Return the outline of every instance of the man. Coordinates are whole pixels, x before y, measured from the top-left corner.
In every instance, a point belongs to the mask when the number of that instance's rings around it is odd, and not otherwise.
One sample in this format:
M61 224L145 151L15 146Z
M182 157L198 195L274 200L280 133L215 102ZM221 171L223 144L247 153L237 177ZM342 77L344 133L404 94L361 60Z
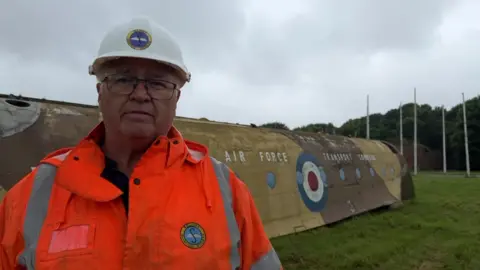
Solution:
M248 189L229 168L209 156L205 146L184 139L178 130L172 125L181 88L190 78L178 45L166 30L145 18L139 18L116 27L107 33L100 46L99 55L90 68L90 74L97 76L98 103L104 119L91 133L74 147L57 151L47 156L38 166L7 193L0 207L0 270L24 268L29 269L103 269L210 269L282 269L281 264L264 231L261 220Z

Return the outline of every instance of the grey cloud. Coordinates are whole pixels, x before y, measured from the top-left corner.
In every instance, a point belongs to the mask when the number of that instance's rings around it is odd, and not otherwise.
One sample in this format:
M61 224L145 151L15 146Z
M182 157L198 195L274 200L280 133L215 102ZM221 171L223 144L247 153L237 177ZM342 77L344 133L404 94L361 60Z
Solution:
M413 0L399 1L385 1L366 0L362 1L317 1L317 8L311 15L312 20L318 24L327 24L332 26L329 31L330 45L334 47L347 48L356 52L369 53L381 50L416 50L430 47L436 40L436 29L441 23L445 14L453 5L455 1L447 0L433 0L417 1Z
M238 39L245 26L244 13L242 6L242 1L238 0L225 1L221 0L195 1L187 0L145 1L128 1L129 9L134 13L143 14L147 15L170 30L178 39L182 41L182 48L184 49L186 57L194 68L198 70L216 68L220 68L225 65L229 55L235 54Z
M26 61L41 59L47 61L59 61L66 63L79 64L74 55L85 53L93 57L99 43L99 36L106 26L112 23L113 14L107 15L103 11L116 2L109 0L100 2L89 0L72 3L64 1L51 1L38 2L13 1L8 3L8 8L0 8L0 30L3 34L2 51L19 55Z
M179 106L179 115L240 123L282 121L292 127L313 122L333 122L338 125L350 118L365 114L365 96L369 92L372 112L388 110L402 102L411 102L413 86L418 88L418 100L436 105L445 104L450 107L461 100L460 92L465 92L467 97L477 95L480 84L477 73L480 68L480 35L478 30L480 5L474 0L375 1L371 0L348 1L342 0L299 0L298 7L292 8L293 2L264 0L200 1L178 0L147 1L116 0L71 2L47 0L39 2L12 1L4 3L0 9L0 29L3 38L0 47L0 91L92 104L96 103L95 80L87 75L87 67L95 56L101 39L110 26L138 15L148 15L169 29L179 40L184 51L186 62L193 74L192 82L185 87ZM255 13L250 9L254 3L256 7Z
M296 81L297 74L306 73L318 74L319 69L327 72L336 66L339 58L349 57L355 62L357 57L376 53L380 51L387 51L404 50L413 52L430 48L437 38L436 29L441 23L447 8L451 6L447 1L440 0L418 1L317 1L308 12L285 22L274 29L269 29L263 26L262 22L263 18L259 18L258 26L250 32L248 47L243 49L246 53L241 56L238 75L251 79L253 83L272 83L271 75L277 73L282 83L291 83ZM342 69L350 64L341 59Z

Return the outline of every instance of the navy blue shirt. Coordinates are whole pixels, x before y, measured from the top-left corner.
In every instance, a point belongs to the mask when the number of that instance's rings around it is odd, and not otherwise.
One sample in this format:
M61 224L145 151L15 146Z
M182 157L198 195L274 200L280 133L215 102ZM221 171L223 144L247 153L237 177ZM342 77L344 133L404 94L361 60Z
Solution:
M118 170L117 162L105 156L105 167L101 174L101 178L102 177L110 182L123 192L121 198L125 207L126 213L128 217L129 201L129 178L122 172Z

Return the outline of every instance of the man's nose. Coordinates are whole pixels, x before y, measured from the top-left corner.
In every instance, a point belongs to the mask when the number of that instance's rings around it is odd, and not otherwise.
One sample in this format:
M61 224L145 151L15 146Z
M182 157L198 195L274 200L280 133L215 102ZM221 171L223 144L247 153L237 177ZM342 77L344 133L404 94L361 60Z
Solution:
M148 89L144 81L141 81L139 82L133 86L135 88L130 96L131 100L135 100L143 102L148 101L151 99L149 93L148 94Z

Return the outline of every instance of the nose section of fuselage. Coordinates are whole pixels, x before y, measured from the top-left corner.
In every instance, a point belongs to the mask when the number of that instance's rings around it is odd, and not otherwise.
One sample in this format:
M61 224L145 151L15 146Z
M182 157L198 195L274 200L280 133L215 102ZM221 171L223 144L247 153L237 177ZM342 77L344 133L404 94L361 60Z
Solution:
M15 134L23 131L32 125L36 122L40 114L40 107L37 103L24 100L20 97L8 96L6 97L0 97L0 138L11 136Z
M25 160L29 160L29 157L24 157L21 159L24 148L20 146L22 141L16 140L15 137L27 130L38 121L41 113L41 106L36 102L32 102L21 97L17 97L10 95L0 95L0 153L2 154L0 157L0 199L2 199L8 189L12 187L21 177L25 173L21 169ZM27 153L32 152L26 148ZM25 139L22 144L25 144Z

